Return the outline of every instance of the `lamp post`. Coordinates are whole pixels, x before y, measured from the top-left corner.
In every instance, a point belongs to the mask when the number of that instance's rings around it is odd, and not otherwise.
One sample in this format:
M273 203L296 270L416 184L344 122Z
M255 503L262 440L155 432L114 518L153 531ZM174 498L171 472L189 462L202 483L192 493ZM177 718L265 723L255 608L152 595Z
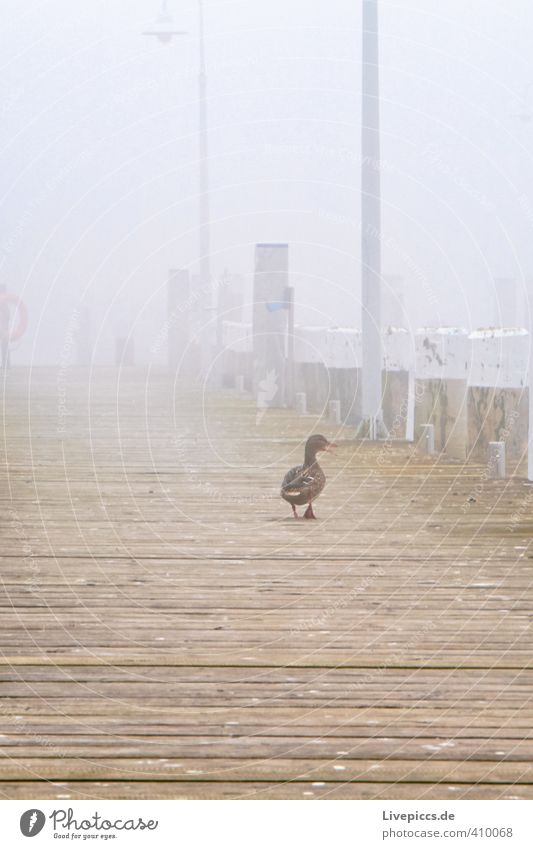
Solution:
M209 198L208 145L207 106L207 82L205 50L204 5L203 0L198 0L199 42L199 59L198 82L199 104L199 259L200 289L209 293L209 299L212 300L210 258L210 221ZM153 25L144 31L144 35L156 37L161 43L166 44L171 42L175 36L185 35L186 31L175 29L173 17L169 12L167 1L163 0L160 12Z
M199 237L200 259L200 274L202 286L211 287L210 250L209 180L208 163L207 97L207 81L205 53L204 7L203 0L198 0L199 24L199 71L198 75L199 95L199 151L200 155L199 170L199 187L200 191L199 202ZM212 302L212 293L210 293Z
M381 192L380 169L379 61L378 28L378 0L363 0L362 34L362 143L361 198L362 266L361 270L362 290L362 412L364 423L368 425L368 435L370 439L377 440L383 430L382 403L382 350L380 300L381 276Z

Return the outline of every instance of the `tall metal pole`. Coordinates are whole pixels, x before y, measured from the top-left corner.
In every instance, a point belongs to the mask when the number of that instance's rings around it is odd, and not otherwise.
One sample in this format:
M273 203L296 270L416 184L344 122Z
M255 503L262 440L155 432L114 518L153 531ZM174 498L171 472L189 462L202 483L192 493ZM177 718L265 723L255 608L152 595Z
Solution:
M210 253L210 224L209 191L208 147L207 112L207 80L205 50L204 12L203 0L198 0L199 4L199 99L199 241L200 262L199 260L200 280L202 288L209 292L209 306L213 307L213 294L211 290Z
M362 197L361 208L362 250L362 415L368 426L368 437L377 440L383 427L382 408L382 350L380 304L381 272L381 201L380 154L379 69L378 0L363 0L363 17L362 22L363 38L362 47L363 57L362 80L362 161L361 184Z
M215 292L211 278L210 245L209 175L208 156L207 97L207 79L205 49L204 8L203 0L198 0L199 28L199 72L198 76L199 94L199 258L200 290L202 294L202 303L206 306L202 322L200 358L201 362L200 370L204 377L209 374L211 381L217 381L217 370L212 371L213 359L216 355L216 342Z

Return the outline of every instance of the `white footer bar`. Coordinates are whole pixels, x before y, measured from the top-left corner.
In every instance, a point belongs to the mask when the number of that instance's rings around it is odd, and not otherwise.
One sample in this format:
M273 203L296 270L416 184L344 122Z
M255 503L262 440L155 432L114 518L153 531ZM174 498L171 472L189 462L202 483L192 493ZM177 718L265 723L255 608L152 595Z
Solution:
M330 849L337 846L370 849L374 847L480 847L484 846L529 849L532 845L533 801L444 801L440 802L318 801L308 805L298 801L66 801L3 801L0 806L2 825L2 845L8 847L29 846L42 847L66 845L133 847L192 847L198 849Z

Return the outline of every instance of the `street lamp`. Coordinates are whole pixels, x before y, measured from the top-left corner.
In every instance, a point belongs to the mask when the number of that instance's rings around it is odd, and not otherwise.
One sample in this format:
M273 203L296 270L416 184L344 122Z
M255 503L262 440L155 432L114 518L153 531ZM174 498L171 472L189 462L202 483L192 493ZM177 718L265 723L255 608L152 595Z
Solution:
M187 34L186 31L182 31L174 29L174 22L172 16L168 11L166 0L163 0L161 10L152 27L144 31L143 35L155 36L161 43L169 43L174 36Z
M198 0L199 30L199 65L198 78L199 100L199 257L200 287L208 289L211 284L210 257L210 220L209 197L208 148L207 108L207 80L205 54L204 10L203 0ZM186 32L175 28L174 19L168 10L167 1L163 0L161 10L153 25L142 34L155 37L163 44L169 44L175 36L184 35Z

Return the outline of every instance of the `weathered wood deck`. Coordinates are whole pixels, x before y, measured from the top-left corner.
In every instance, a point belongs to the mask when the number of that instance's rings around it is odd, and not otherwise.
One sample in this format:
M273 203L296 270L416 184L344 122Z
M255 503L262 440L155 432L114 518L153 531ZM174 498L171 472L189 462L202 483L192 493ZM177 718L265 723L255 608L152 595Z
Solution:
M422 458L409 446L368 445L313 419L279 411L258 415L250 402L229 396L204 399L199 390L173 396L173 384L162 374L106 372L34 370L32 374L14 368L4 389L3 418L1 606L0 792L4 798L533 798L532 487L524 481L483 482L481 467ZM302 439L318 428L342 443L335 455L324 458L329 487L317 506L318 522L295 522L277 493L283 471L302 456Z

